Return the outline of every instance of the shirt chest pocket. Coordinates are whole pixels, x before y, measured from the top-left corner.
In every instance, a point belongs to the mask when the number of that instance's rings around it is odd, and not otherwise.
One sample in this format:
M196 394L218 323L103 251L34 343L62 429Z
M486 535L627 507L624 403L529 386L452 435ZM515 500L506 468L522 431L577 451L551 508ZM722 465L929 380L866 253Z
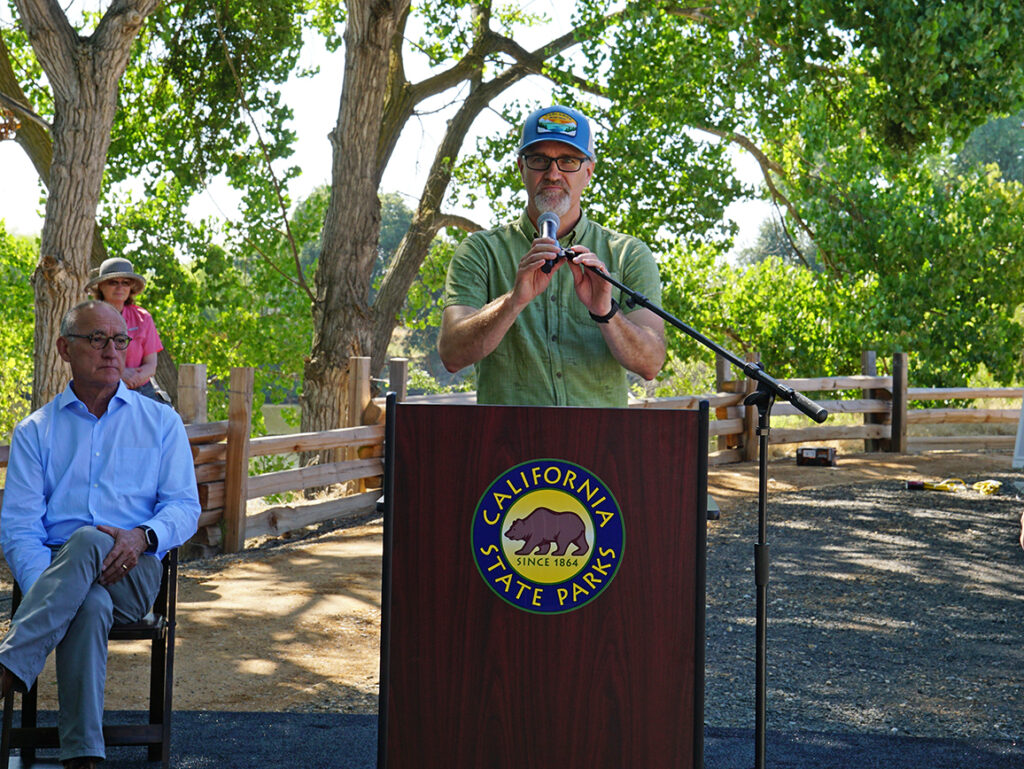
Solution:
M117 447L114 452L114 457L117 481L116 486L117 491L126 495L132 495L143 494L149 496L155 493L159 471L159 450L154 447Z

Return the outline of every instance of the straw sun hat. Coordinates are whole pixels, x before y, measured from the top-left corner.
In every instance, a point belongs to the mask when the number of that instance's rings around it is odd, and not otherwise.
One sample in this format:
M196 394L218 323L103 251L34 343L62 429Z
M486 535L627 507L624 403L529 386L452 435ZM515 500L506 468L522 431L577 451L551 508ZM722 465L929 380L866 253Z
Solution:
M90 291L105 281L120 278L127 278L132 280L134 284L130 294L134 296L141 292L145 286L145 278L135 272L132 263L126 258L114 257L104 260L98 270L90 279L86 285L86 290Z

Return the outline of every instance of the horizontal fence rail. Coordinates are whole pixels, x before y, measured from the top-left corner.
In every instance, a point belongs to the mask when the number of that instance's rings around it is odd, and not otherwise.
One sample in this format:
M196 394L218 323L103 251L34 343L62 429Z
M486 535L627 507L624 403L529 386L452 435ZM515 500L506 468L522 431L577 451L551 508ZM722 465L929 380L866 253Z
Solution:
M348 379L349 426L318 432L251 437L253 369L233 369L229 389L229 420L206 422L205 365L179 365L179 411L183 416L191 448L202 511L194 545L231 552L243 549L246 538L279 535L337 518L373 514L377 508L383 472L384 398L371 398L368 358L353 358ZM860 415L860 424L826 424L771 429L769 444L817 443L829 441L864 441L864 450L904 452L938 449L1013 450L1015 435L991 433L992 428L1018 425L1022 412L1021 407L919 407L923 401L1019 401L1024 395L1021 387L947 388L910 388L906 383L907 355L894 355L891 375L877 376L874 353L864 353L860 375L779 380L801 393L809 393L832 414ZM756 460L756 409L742 404L753 383L732 377L727 361L718 361L717 393L630 401L630 408L659 409L694 409L707 400L712 416L708 429L713 442L709 455L711 465ZM475 404L475 392L435 395L406 395L408 366L405 358L390 361L391 390L407 403ZM990 431L982 434L907 435L909 426L975 425ZM249 460L273 456L306 459L299 467L255 473ZM249 500L274 498L303 491L304 501L272 502L249 513ZM784 417L801 413L788 403L775 403L771 415ZM0 468L8 464L9 446L0 446ZM318 496L311 492L329 487L334 493Z

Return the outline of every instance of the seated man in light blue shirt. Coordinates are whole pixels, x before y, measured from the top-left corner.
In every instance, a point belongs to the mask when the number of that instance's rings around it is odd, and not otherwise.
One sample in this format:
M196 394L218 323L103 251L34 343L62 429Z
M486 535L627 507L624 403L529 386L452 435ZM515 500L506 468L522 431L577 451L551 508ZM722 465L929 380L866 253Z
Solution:
M60 708L61 761L72 769L89 769L105 756L102 722L108 632L112 624L136 621L149 611L160 586L162 555L185 542L196 530L200 510L191 453L182 421L174 411L127 388L121 381L128 341L124 319L111 305L92 300L73 307L62 321L57 347L61 358L70 363L73 381L57 397L22 421L13 433L0 525L0 546L24 597L0 648L0 672L3 694L12 686L23 690L37 678L49 653L55 649Z

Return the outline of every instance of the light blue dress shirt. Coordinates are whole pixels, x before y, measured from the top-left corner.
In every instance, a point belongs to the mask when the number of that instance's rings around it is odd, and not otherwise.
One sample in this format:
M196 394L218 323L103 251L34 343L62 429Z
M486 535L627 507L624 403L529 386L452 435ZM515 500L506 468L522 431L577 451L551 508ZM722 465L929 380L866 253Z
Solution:
M63 544L73 532L84 525L107 525L128 529L145 524L157 533L159 548L156 558L188 540L196 532L200 508L191 453L182 421L174 410L130 390L122 382L101 418L94 417L69 386L53 400L24 419L13 433L0 522L0 543L7 561L21 588L26 591L51 563L51 546Z

